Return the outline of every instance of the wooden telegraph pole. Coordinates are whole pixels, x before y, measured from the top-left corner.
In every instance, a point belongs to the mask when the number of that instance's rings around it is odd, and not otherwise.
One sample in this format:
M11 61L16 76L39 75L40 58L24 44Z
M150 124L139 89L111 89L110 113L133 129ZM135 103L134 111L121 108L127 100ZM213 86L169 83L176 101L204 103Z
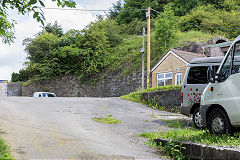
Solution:
M147 16L148 20L147 18L147 37L148 35L147 40L147 88L151 87L150 86L150 46L151 42L150 44L151 36L151 32L150 28L151 30L150 21L150 17L151 19L150 14L151 9L152 8L148 7L148 11Z
M143 28L143 46L141 50L142 54L142 91L144 88L144 73L145 75L144 70L144 62L145 58L144 54L145 50L145 28Z

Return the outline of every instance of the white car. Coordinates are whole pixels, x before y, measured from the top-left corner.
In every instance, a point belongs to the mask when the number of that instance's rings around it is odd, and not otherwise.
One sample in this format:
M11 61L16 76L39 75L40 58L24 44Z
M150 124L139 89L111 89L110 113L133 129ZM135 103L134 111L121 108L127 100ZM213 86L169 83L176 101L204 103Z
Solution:
M35 92L33 95L33 97L55 97L57 96L53 93L47 92Z

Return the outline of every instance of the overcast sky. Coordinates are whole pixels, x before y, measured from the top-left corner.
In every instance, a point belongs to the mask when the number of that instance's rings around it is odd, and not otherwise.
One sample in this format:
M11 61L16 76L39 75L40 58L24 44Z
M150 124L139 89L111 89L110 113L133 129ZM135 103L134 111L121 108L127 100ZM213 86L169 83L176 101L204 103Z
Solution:
M15 26L15 34L16 38L14 42L10 45L2 44L0 41L0 80L10 80L12 72L18 72L22 67L23 69L23 64L26 60L27 55L24 51L24 46L22 46L22 42L25 38L30 37L34 37L35 34L42 30L41 23L36 22L36 20L32 18L32 14L26 15L24 16L16 14L18 13L13 11L10 14L11 17L17 21L17 23ZM51 10L43 9L46 20L46 23L53 23L56 21L61 25L65 32L70 29L82 29L91 22L95 20L97 14L101 14L103 12L87 12L77 11ZM118 0L77 0L77 8L86 9L108 9ZM46 8L57 8L57 4L50 1L52 0L45 0Z

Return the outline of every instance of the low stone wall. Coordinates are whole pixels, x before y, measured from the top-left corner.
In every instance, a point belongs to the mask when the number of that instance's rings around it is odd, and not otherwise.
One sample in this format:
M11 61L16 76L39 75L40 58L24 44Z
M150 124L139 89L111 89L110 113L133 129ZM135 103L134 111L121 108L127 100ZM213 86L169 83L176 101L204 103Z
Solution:
M239 160L240 158L240 151L239 149L219 147L203 145L195 143L187 142L179 142L177 141L173 143L180 144L182 144L182 147L186 147L184 148L186 149L181 151L185 156L190 158L191 159L196 159L217 160ZM158 145L160 145L165 146L168 141L169 143L169 140L159 138L154 140L157 144Z
M8 83L8 96L21 96L22 94L22 84L20 83L10 83L12 82Z
M150 103L157 104L159 106L170 106L168 107L180 106L181 104L181 89L177 89L175 90L159 91L154 92L150 92L144 93L142 94L142 98L147 102L152 102Z
M141 88L141 73L134 73L130 75L126 76L119 72L113 72L111 73L106 73L102 74L97 77L93 77L90 79L84 82L79 81L77 78L72 75L67 75L59 77L55 79L46 81L39 83L34 83L24 87L23 86L22 93L23 96L32 96L34 92L38 92L43 91L53 92L59 97L86 97L84 96L91 97L117 97L128 94Z

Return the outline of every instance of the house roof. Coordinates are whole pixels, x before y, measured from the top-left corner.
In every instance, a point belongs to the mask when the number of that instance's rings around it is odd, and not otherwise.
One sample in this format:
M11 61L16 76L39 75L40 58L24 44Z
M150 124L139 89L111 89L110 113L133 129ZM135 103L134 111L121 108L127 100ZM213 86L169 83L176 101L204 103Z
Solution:
M167 55L166 53L162 59L161 57L161 60L155 65L151 71L153 71L167 58L169 54L172 54L182 61L187 65L188 64L193 60L191 59L197 58L204 57L206 56L200 53L187 52L185 51L174 49L170 49L167 53Z

